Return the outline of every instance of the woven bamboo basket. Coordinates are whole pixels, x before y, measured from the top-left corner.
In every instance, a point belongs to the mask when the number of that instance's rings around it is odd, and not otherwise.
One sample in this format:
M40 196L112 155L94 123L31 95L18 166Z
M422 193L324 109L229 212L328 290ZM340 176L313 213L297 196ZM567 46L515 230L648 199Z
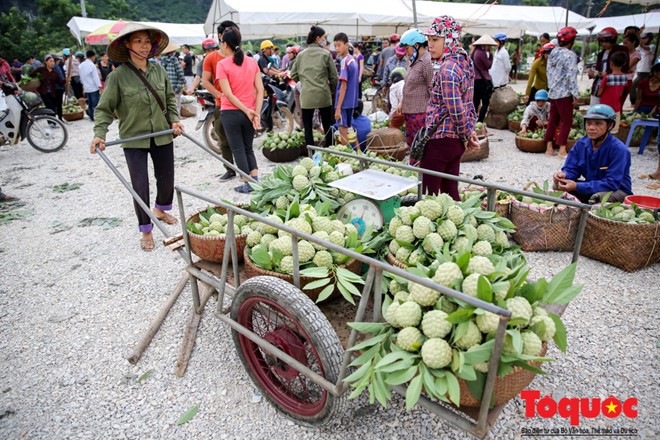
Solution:
M542 153L546 151L546 145L543 139L530 139L521 137L516 135L515 138L515 144L518 149L524 152L535 153Z
M660 223L650 224L632 224L601 218L589 211L586 225L584 239L581 247L580 254L593 259L598 260L629 272L635 271L650 265L660 262Z
M529 205L514 199L511 204L511 221L516 225L516 230L513 234L513 239L521 246L524 251L571 251L574 247L580 215L579 209L562 205L557 207L546 209L541 212L531 209ZM565 193L563 198L579 201L573 196Z
M509 122L508 120L508 129L513 132L516 133L519 131L520 131L521 125L520 121L514 121L510 120Z
M262 151L264 156L269 160L276 163L291 162L296 160L300 157L301 153L300 148L293 148L277 149L263 148Z
M366 143L369 147L385 146L391 148L405 142L405 135L400 129L388 127L384 128L373 130L367 134Z
M83 110L78 112L70 113L64 113L62 114L62 118L67 121L71 121L80 120L84 118L84 114Z
M398 161L403 161L409 152L407 144L404 142L391 146L368 145L367 151L376 153L377 155L381 156Z
M461 162L468 162L479 161L485 159L489 157L489 142L488 137L483 137L479 139L480 143L480 148L475 150L470 151L466 150L461 158Z
M191 249L190 251L202 259L213 262L222 262L224 257L224 251L226 240L226 236L203 236L187 231ZM237 256L239 263L243 258L243 251L246 245L247 234L240 234L235 237L237 252ZM187 218L186 223L190 221L199 222L199 214L205 212L206 208L193 214ZM220 213L226 213L225 209L220 207L213 208ZM228 256L231 260L231 255Z
M573 146L577 143L577 140L567 140L566 149L567 152L571 150Z
M27 82L27 83L20 85L20 88L25 91L35 91L40 87L41 83L42 82L38 79L34 79L32 80Z
M536 373L520 367L514 367L513 371L503 378L497 377L493 391L495 405L503 404L519 395L520 391L526 388L534 378ZM473 396L469 390L467 383L464 379L458 378L460 389L460 407L479 407L481 402ZM547 350L547 344L543 343L540 356L544 356ZM529 361L529 364L538 368L541 362Z
M246 280L258 276L272 276L286 281L293 285L294 283L293 275L266 270L258 266L251 261L247 253L247 248L245 248L243 252L245 266ZM316 289L306 290L304 288L307 284L318 280L317 278L313 278L301 276L300 281L301 290L311 299L316 302L320 293L326 287L324 286ZM339 266L359 275L361 270L362 264L359 260L350 260L347 264ZM329 300L341 296L340 289L336 288L327 300Z
M78 105L84 110L82 111L86 111L86 98L78 98Z

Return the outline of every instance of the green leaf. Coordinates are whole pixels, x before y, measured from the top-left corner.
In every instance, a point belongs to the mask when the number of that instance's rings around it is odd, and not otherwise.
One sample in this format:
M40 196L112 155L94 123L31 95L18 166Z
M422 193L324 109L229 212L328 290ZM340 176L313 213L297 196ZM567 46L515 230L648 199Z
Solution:
M391 373L399 371L410 368L418 359L416 358L408 358L397 361L390 364L377 369L381 373Z
M350 351L359 351L372 346L376 344L379 344L385 340L389 335L389 333L385 333L378 335L364 341L350 348Z
M378 352L380 351L381 347L380 345L376 344L357 358L350 363L350 366L355 367L359 366L371 361Z
M324 278L329 277L329 273L328 268L324 267L311 267L300 271L300 275L305 277L316 278Z
M364 333L368 333L375 334L379 332L385 328L385 324L381 323L371 322L350 322L346 324L351 328Z
M136 383L138 383L138 384L150 377L153 372L153 370L148 370L142 374L137 380Z
M456 263L460 268L464 272L467 268L471 257L471 253L470 252L466 252L461 255L461 256L457 258Z
M528 323L528 320L524 318L520 317L518 318L514 318L508 321L508 326L509 328L513 328L517 327L521 325L524 325Z
M565 353L567 348L566 330L564 325L560 317L552 313L548 313L548 316L554 321L556 329L553 339L555 343L560 350Z
M450 400L456 405L460 405L460 386L458 381L454 374L447 372L446 376L448 392Z
M546 327L545 322L544 320L540 320L531 326L531 330L540 338L544 336L546 331Z
M459 309L449 315L446 319L449 322L453 324L458 324L463 323L469 321L474 313L475 308L468 306L468 308Z
M316 301L318 303L323 301L329 297L334 291L334 285L328 285L320 292L318 297Z
M360 379L361 379L374 367L369 363L365 363L365 364L344 379L344 382L349 382L347 383L355 382Z
M387 311L393 300L392 299L389 295L387 295L385 291L382 294L383 298L383 301L381 307L381 316L385 318ZM387 289L386 283L382 283L383 290ZM380 293L376 292L375 295L379 294Z
M341 294L350 304L355 305L355 303L352 296L350 291L346 289L346 287L340 283L339 282L336 286L339 290Z
M354 296L361 296L361 292L351 282L341 278L342 277L338 276L338 280L340 287L343 287Z
M466 321L459 323L455 328L452 338L453 341L459 340L461 338L467 333L468 327L468 323L469 322ZM445 319L449 321L449 317Z
M255 263L258 266L268 270L273 270L273 263L270 254L262 247L255 247L249 256Z
M374 376L373 386L374 385L375 396L379 403L385 408L387 408L388 402L391 398L391 392L389 388L384 381L383 375L376 373Z
M63 193L69 191L76 190L80 188L82 184L78 183L69 183L67 182L62 184L53 186L53 191L59 193Z
M452 371L458 371L461 367L461 358L460 353L457 349L453 349L453 352L451 366Z
M413 353L401 350L402 351L398 351L389 353L381 359L375 367L376 371L377 370L396 361L406 359L411 359L416 357L417 355Z
M422 389L422 377L418 375L418 376L413 379L407 389L406 394L406 410L411 410L415 405L419 399Z
M385 382L392 386L398 385L409 382L418 372L418 366L416 365L404 370L400 370L386 375Z
M336 272L338 277L342 279L344 279L353 283L357 283L364 284L364 280L358 275L344 268L340 267L338 267Z
M576 285L560 291L554 292L556 294L546 295L543 302L549 304L566 304L578 295L582 291L583 287L582 285Z
M435 382L435 388L436 397L440 398L446 401L446 397L444 397L448 392L448 384L446 376L438 377L434 375L434 370L431 370L431 373L436 377Z
M522 339L520 331L516 329L510 329L506 330L506 332L509 337L511 337L512 345L514 349L517 353L522 353Z
M477 288L477 297L485 302L492 303L492 287L489 280L485 276L481 275L478 277Z
M495 340L493 339L478 346L471 348L469 351L463 352L464 359L466 364L473 365L476 363L484 362L489 360L492 354L493 349Z
M182 425L190 421L197 413L199 409L197 405L195 405L189 409L183 414L181 416L176 423L178 425Z
M486 375L480 372L476 372L475 376L476 376L474 380L467 382L467 386L470 393L476 399L480 401L482 397L486 381Z
M549 284L545 297L543 299L543 303L549 304L554 302L549 300L559 292L569 288L572 284L575 276L576 268L576 263L572 263L555 275Z
M511 363L511 364L533 372L537 374L545 374L545 371L542 370L524 361L516 361Z
M470 365L463 365L463 367L459 369L456 373L459 377L467 381L472 381L476 379L476 372L472 366Z
M303 290L311 290L325 286L332 281L331 278L324 278L326 279L322 279L311 282L307 284L303 287Z

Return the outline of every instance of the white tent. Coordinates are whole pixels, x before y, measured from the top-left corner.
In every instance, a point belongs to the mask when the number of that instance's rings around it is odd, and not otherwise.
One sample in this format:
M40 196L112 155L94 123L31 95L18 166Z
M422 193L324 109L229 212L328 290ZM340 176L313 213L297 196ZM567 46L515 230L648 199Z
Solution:
M622 33L627 26L636 26L640 27L644 26L644 32L658 32L660 29L660 10L655 10L644 14L638 14L622 16L608 17L595 18L593 24L595 27L593 31L595 34L606 27L614 27L618 32Z
M168 34L171 40L179 44L201 44L206 35L202 24L181 24L150 22L140 22L159 29ZM84 43L84 38L90 33L108 23L112 22L112 20L108 20L78 17L72 17L67 24L71 32L81 45Z

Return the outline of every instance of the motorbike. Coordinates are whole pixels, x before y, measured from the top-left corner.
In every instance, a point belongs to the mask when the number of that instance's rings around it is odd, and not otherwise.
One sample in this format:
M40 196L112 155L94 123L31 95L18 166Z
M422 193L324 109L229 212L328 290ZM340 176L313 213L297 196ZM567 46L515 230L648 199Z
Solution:
M279 98L280 95L284 96L283 91L277 86L278 82L266 75L262 74L264 86L264 92L263 103L261 111L261 128L255 131L255 138L269 131L284 131L291 133L294 127L293 116L287 105L287 103ZM293 99L293 91L291 88L291 99Z
M1 88L3 95L0 99L4 99L7 107L6 109L0 109L0 145L8 144L15 145L26 138L31 146L41 152L50 153L62 149L68 141L68 132L65 125L57 118L52 110L38 107L42 102L38 95L32 97L21 91L15 83L4 82Z
M195 129L196 131L203 127L202 131L204 140L207 146L217 153L221 155L221 150L219 146L219 141L215 132L214 125L214 115L216 107L215 98L211 93L205 90L199 90L195 92L198 103L202 106L202 111L198 119Z

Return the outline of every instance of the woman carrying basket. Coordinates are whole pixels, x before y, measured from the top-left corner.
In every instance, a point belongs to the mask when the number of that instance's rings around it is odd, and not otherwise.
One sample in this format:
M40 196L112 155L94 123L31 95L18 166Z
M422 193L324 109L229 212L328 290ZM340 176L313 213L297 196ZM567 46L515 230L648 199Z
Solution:
M427 169L459 176L460 161L465 149L477 149L480 145L475 130L476 118L473 100L474 68L471 60L461 43L461 24L451 16L440 16L435 19L429 28L424 33L428 38L428 46L431 57L440 59L440 68L435 74L426 114L426 129L430 139L426 144L420 167ZM458 182L424 174L423 179L423 192L431 194L447 193L455 200L459 200Z
M123 139L174 128L174 136L179 135L184 127L179 121L174 93L164 68L147 60L161 53L169 43L169 37L159 29L136 23L128 23L108 48L108 54L112 61L124 63L108 76L103 94L95 111L94 138L89 149L92 154L105 149L105 137L115 112L119 120L119 136ZM174 190L174 167L173 138L171 133L147 139L129 142L122 144L133 188L146 205L150 205L147 158L151 155L157 184L156 202L153 211L158 218L168 224L176 224L176 218L166 212L172 209ZM154 247L152 232L153 226L149 217L134 200L134 206L142 236L140 243L143 251L151 251Z

